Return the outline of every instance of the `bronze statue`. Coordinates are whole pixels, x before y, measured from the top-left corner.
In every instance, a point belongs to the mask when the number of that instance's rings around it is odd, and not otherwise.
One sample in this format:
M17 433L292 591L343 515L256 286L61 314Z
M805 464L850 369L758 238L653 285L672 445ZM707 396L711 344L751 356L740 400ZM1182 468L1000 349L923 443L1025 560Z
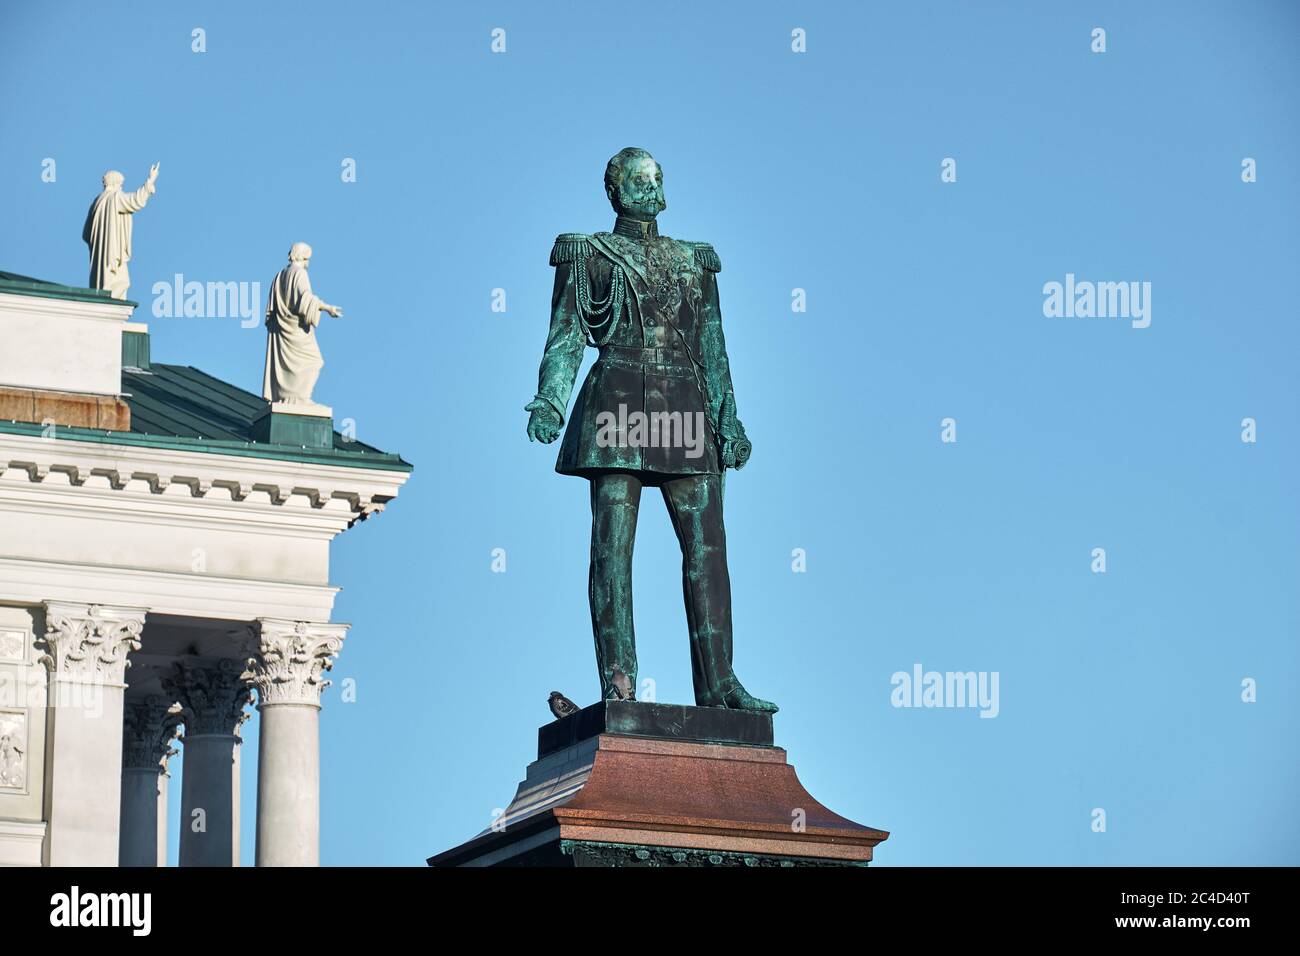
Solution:
M665 209L661 168L646 150L626 147L607 163L604 188L617 216L613 232L559 235L550 256L556 271L550 325L527 430L530 439L550 443L558 437L586 345L601 352L578 396L560 448L556 471L589 479L593 517L589 593L602 696L609 700L634 699L637 673L631 582L633 548L642 487L659 487L680 543L696 705L773 713L777 705L751 696L733 672L731 603L723 515L723 476L726 468L742 468L752 449L738 418L722 327L716 280L721 262L710 244L660 237L655 217Z

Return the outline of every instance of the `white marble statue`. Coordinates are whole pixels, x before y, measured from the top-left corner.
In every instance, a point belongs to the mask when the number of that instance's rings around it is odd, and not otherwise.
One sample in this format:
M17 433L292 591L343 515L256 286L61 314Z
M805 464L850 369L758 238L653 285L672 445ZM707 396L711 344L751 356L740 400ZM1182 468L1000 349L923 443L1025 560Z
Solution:
M102 178L103 190L90 207L83 230L83 239L89 247L90 263L89 287L110 291L113 298L125 300L130 283L128 264L132 254L132 216L145 206L154 193L159 164L155 163L151 167L146 183L132 193L122 192L123 174L111 169Z
M313 406L311 395L324 362L316 341L316 328L322 311L339 318L342 314L341 308L326 303L313 293L307 271L312 252L308 243L296 242L289 251L289 265L279 272L272 284L266 314L268 336L263 395L269 402Z

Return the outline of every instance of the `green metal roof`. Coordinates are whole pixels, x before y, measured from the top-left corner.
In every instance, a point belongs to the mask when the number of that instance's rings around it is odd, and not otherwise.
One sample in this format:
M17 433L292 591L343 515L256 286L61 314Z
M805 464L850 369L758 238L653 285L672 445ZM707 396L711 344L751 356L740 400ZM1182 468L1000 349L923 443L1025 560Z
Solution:
M149 368L123 367L121 391L131 410L131 431L113 432L95 428L59 427L58 436L63 439L138 446L386 470L411 471L412 466L395 453L386 453L359 441L346 439L335 430L331 448L278 444L255 441L253 423L267 413L267 402L260 396L231 385L194 367L148 362L147 333L130 332L123 335L144 336L147 344L141 351ZM66 286L0 270L0 293L100 302L113 301L135 306L134 301L112 300L109 291ZM37 423L0 421L0 433L41 435L43 426Z
M23 295L48 298L57 298L78 301L105 302L115 302L127 305L138 306L136 302L129 300L114 300L108 290L94 289L64 285L7 272L0 271L0 293Z
M267 402L262 398L192 367L151 362L149 370L123 369L122 395L131 407L131 433L154 445L241 455L313 461L351 467L367 467L409 471L413 468L396 454L387 453L357 440L348 440L335 430L332 449L270 444L253 440L253 423L267 412ZM116 433L119 441L127 436Z

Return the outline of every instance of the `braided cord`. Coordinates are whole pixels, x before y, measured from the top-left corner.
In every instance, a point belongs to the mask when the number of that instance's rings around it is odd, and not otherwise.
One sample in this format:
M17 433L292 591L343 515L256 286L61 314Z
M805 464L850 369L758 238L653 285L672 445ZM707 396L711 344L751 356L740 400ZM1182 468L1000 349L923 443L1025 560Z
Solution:
M605 297L599 300L592 300L586 265L586 256L578 250L573 263L575 273L575 297L579 319L591 345L599 347L609 341L613 334L626 302L626 278L621 265L615 264L611 276L610 286ZM603 338L597 339L596 330L605 329Z

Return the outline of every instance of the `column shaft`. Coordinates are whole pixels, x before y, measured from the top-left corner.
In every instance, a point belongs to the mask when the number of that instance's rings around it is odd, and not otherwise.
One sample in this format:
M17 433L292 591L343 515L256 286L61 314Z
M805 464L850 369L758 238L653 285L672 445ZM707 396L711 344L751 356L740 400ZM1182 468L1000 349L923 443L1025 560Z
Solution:
M120 825L119 865L125 867L152 867L165 864L165 830L159 825L159 813L165 814L166 783L168 779L160 766L156 768L123 768ZM160 845L160 833L164 836Z
M169 823L168 816L170 775L164 772L159 779L158 796L156 814L156 867L168 867L168 841Z
M276 704L260 706L256 865L261 866L319 866L319 707L312 705Z
M259 631L249 649L254 653L243 676L258 691L260 713L256 861L258 866L319 866L319 818L320 794L319 733L320 694L330 682L321 678L340 649L347 629L345 625L258 619Z
M182 811L178 860L181 866L238 866L237 834L234 825L236 815L237 787L235 753L240 738L233 734L187 734L183 737L182 792Z
M128 696L124 705L122 750L123 756L119 851L119 865L139 867L165 866L167 855L166 831L167 761L178 752L171 745L178 735L179 709L172 700L156 695L142 697Z
M43 662L48 670L45 813L47 826L43 855L46 866L117 866L119 861L119 835L122 776L124 679L128 652L139 649L145 613L143 609L46 602Z
M122 687L78 685L59 687L51 680L51 698L63 697L63 703L49 707L47 765L45 864L49 866L118 866L121 786L121 731L123 692ZM88 703L92 695L98 698L98 703Z
M179 860L181 866L231 867L239 865L238 803L239 781L237 749L242 741L237 730L247 717L244 708L251 699L239 662L232 659L197 659L181 660L163 683L164 689L179 702L184 723Z

